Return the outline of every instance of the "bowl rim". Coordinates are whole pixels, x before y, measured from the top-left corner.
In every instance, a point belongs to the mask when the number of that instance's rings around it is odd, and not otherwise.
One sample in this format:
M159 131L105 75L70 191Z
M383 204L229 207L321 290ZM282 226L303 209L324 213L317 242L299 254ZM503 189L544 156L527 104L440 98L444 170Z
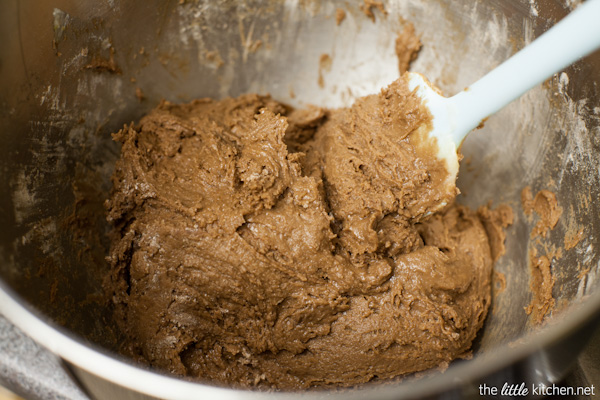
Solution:
M274 398L293 399L326 397L330 399L360 399L366 396L384 399L393 398L411 398L435 395L469 384L474 384L486 377L524 359L572 334L600 313L600 290L585 296L555 317L561 323L549 323L523 336L523 340L503 344L469 360L453 365L444 372L409 381L407 385L400 382L381 385L370 385L348 389L322 389L300 392L280 391L270 392L221 387L188 381L156 371L151 371L97 345L88 343L80 336L55 323L24 300L0 278L0 313L36 342L65 361L93 375L130 390L154 397L176 400L186 400L197 399L200 394L222 399L270 399Z

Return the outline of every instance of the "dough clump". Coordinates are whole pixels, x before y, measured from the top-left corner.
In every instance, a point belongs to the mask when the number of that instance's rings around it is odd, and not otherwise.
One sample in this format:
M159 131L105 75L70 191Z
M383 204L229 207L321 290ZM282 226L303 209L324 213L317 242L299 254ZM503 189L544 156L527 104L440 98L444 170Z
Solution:
M136 125L127 126L113 136L123 145L113 178L113 191L107 203L108 218L114 226L110 256L111 274L109 285L118 324L128 339L123 351L151 366L221 385L292 390L314 387L351 386L375 380L385 380L447 364L455 358L468 355L472 342L482 325L490 303L492 262L488 237L477 213L453 203L453 197L437 189L445 175L444 165L434 158L436 144L410 134L432 118L401 78L377 94L361 98L350 108L329 110L313 107L296 111L266 96L251 94L219 101L204 99L185 104L162 103Z

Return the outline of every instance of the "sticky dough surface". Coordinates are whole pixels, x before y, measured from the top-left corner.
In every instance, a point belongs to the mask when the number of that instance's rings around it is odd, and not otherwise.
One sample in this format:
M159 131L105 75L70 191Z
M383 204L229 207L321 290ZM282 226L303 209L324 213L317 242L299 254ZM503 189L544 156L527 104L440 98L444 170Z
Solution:
M333 110L315 108L294 111L267 97L252 94L220 101L198 100L181 106L164 102L136 125L126 127L114 136L123 145L113 178L114 188L107 205L109 220L114 224L109 287L119 325L129 339L123 350L152 366L214 383L240 387L299 389L318 386L350 386L374 380L383 380L442 365L467 353L485 317L490 301L491 257L487 234L476 212L454 204L434 213L444 203L452 204L453 195L436 191L446 170L433 156L435 146L410 134L431 118L401 78L378 94L359 99L352 108Z

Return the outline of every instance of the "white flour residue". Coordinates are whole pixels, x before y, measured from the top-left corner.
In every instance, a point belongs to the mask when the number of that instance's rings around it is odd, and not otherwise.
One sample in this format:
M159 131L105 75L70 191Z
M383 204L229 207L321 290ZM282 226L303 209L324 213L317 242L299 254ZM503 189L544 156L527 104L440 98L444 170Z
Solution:
M583 298L586 294L593 293L596 288L596 282L598 271L600 271L600 264L595 268L590 265L593 260L595 256L595 251L594 246L591 244L586 247L586 249L578 252L578 258L582 258L581 265L587 270L581 271L581 279L580 279L577 291L577 298ZM594 237L590 235L589 240L594 243ZM590 266L589 270L585 267Z
M561 72L558 79L558 92L564 95L566 95L566 90L569 83L569 78L567 73L565 72Z
M57 8L53 9L53 24L54 38L55 42L59 42L61 40L65 30L71 21L71 17L65 12Z
M571 99L565 94L563 94L565 102L564 106L562 107L563 113L559 128L563 131L567 138L567 143L563 152L562 163L558 180L559 185L565 177L578 170L580 166L589 165L594 165L594 155L588 151L594 146L591 140L594 135L598 135L599 132L589 131L585 122L589 112L587 105L587 100L584 99L576 102ZM582 184L587 185L588 183L582 181Z
M60 94L59 90L54 88L52 85L48 85L45 90L38 96L40 101L40 106L43 106L47 104L49 109L57 112L60 108Z
M565 3L565 6L571 9L575 8L576 7L582 3L582 0L565 0L564 5Z
M482 38L481 36L482 45L490 48L493 52L497 49L501 49L506 47L506 42L508 35L508 21L505 15L498 17L498 14L493 14L491 20L487 24L486 28L481 30Z
M60 245L57 243L59 239L60 235L59 235L57 222L55 218L45 218L35 223L27 233L23 235L20 239L21 244L24 245L34 241L39 244L39 249L46 255L58 257L62 252Z
M177 7L177 11L180 19L179 30L179 40L187 47L191 46L191 42L195 42L195 44L200 49L204 50L205 48L203 34L203 29L202 17L209 12L210 2L197 4L184 4Z
M20 171L16 175L12 182L12 200L14 211L15 222L19 225L23 223L29 216L35 215L37 208L36 197L34 192L29 188L28 181L29 181L24 171Z
M535 17L536 17L540 14L539 13L536 2L536 0L529 0L530 8L530 14Z

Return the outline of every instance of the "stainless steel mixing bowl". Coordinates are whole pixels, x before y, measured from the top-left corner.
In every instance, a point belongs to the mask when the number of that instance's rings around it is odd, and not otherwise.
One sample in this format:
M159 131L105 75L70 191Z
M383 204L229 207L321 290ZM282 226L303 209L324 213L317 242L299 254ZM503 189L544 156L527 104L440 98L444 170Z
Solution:
M449 95L463 88L535 38L568 12L574 1L540 0L384 0L387 16L374 9L375 23L361 11L362 1L324 0L219 1L117 0L5 0L0 3L0 169L0 311L32 337L64 359L78 381L96 399L267 398L274 394L227 389L181 380L143 369L117 355L114 348L121 338L101 300L107 243L103 204L110 186L109 178L119 149L109 135L127 123L136 120L163 99L180 102L199 97L233 96L251 91L270 92L275 98L299 107L310 103L332 107L350 104L355 97L377 91L398 76L394 40L408 19L414 23L424 46L412 69L423 72ZM463 193L458 200L474 207L490 202L512 206L516 220L507 232L507 251L494 268L506 277L506 290L495 290L491 311L474 347L473 360L454 362L447 371L401 382L373 385L342 391L315 391L284 396L347 398L479 397L479 385L502 387L503 383L549 384L560 381L583 346L600 308L598 235L600 230L600 57L597 52L532 91L488 120L484 128L470 135L463 147L465 158L458 181ZM563 212L557 225L546 238L531 238L532 221L522 213L519 193L526 186L554 191ZM540 326L523 309L532 301L530 253L533 249L551 259L556 304L546 322ZM320 55L327 53L333 59L330 69L319 65ZM346 17L338 27L335 16L337 8L346 9Z

